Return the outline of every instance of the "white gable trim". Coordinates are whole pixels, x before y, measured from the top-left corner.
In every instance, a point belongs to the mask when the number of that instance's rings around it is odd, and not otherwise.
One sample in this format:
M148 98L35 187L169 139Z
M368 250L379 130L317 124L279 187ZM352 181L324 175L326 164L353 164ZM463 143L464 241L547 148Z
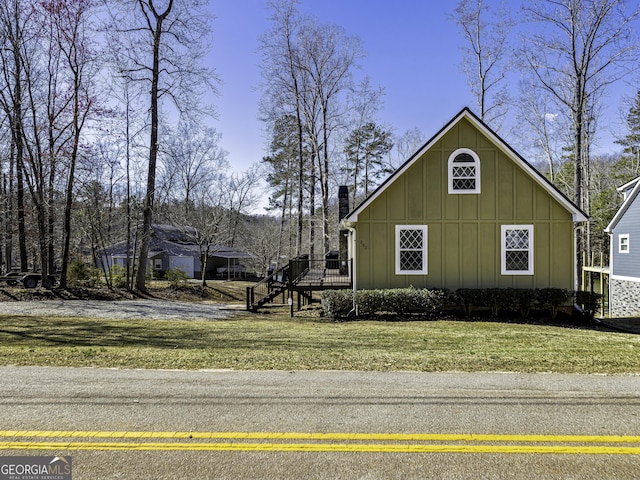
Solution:
M624 192L624 191L629 189L637 184L640 179L640 177L634 179L619 187L617 187L617 191L620 192Z
M612 233L614 228L615 228L631 204L640 192L640 177L635 179L621 187L618 188L618 191L622 191L621 188L629 186L635 182L636 182L635 186L629 195L628 195L619 209L616 213L611 221L604 231L608 233Z
M408 170L423 154L429 150L458 123L464 118L474 125L485 135L506 155L523 169L529 176L572 214L574 223L587 221L587 216L516 152L467 108L465 108L457 115L423 146L415 153L362 203L346 216L344 221L348 223L358 221L358 215L386 190L394 181Z

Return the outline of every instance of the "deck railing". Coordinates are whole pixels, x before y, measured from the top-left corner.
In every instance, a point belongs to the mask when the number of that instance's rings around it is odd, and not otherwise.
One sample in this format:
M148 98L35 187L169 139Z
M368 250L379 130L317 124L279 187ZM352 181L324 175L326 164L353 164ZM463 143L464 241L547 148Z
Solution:
M288 264L260 281L254 285L247 288L247 310L255 312L263 305L286 291L310 292L316 290L335 288L349 288L353 285L350 273L352 265L351 260L344 261L333 258L311 258L305 256L289 260Z
M333 286L340 288L345 288L351 286L351 260L346 260L319 258L297 258L289 261L292 282L294 286L299 287L307 286L311 289L316 288L329 288Z

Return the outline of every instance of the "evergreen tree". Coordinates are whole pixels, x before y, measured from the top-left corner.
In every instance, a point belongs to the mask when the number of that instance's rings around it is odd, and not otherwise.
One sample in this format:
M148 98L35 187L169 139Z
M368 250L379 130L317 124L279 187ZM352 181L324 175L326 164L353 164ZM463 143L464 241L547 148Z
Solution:
M393 146L391 132L383 129L373 122L368 122L352 131L346 141L345 150L347 166L342 169L353 178L352 191L354 205L358 194L358 188L362 187L365 198L382 175L389 173L384 164L384 158L389 152Z
M621 139L616 141L619 145L623 146L623 156L617 163L614 172L615 177L621 185L640 175L640 90L639 90L631 106L627 115L626 120L628 131L627 135Z

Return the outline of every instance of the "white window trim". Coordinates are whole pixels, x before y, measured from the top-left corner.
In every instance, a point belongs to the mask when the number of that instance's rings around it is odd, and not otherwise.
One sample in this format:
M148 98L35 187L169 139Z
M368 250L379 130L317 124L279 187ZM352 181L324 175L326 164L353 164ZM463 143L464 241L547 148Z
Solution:
M630 235L628 234L619 234L618 237L618 253L623 254L628 254L630 250ZM626 250L623 250L623 245L622 243L623 239L626 239Z
M428 227L425 225L395 225L395 271L396 275L428 275ZM423 234L422 259L422 270L400 270L400 263L401 253L400 244L400 234L401 230L422 230Z
M501 225L501 275L534 275L534 232L533 225ZM515 230L528 230L529 234L528 263L529 268L525 271L523 270L507 270L506 265L506 255L507 251L506 246L506 234L507 230Z
M477 154L472 150L467 148L461 148L456 150L449 156L448 163L448 194L480 194L481 190L480 160ZM453 188L453 167L455 158L461 154L468 154L474 159L475 173L475 188L473 189L462 190Z

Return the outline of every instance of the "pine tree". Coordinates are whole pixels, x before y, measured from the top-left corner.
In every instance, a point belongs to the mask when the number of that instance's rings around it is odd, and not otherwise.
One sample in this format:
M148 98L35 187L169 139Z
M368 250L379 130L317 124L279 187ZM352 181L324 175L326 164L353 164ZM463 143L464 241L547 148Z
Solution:
M384 158L389 152L393 146L391 132L383 129L373 122L367 122L362 126L352 131L347 139L345 150L347 166L342 169L353 178L352 191L354 203L358 195L358 188L362 187L365 198L381 176L389 172L384 165Z
M616 163L615 177L621 185L640 175L640 90L639 90L629 110L626 120L628 131L627 135L621 139L616 141L619 145L623 146L623 155L620 161Z

